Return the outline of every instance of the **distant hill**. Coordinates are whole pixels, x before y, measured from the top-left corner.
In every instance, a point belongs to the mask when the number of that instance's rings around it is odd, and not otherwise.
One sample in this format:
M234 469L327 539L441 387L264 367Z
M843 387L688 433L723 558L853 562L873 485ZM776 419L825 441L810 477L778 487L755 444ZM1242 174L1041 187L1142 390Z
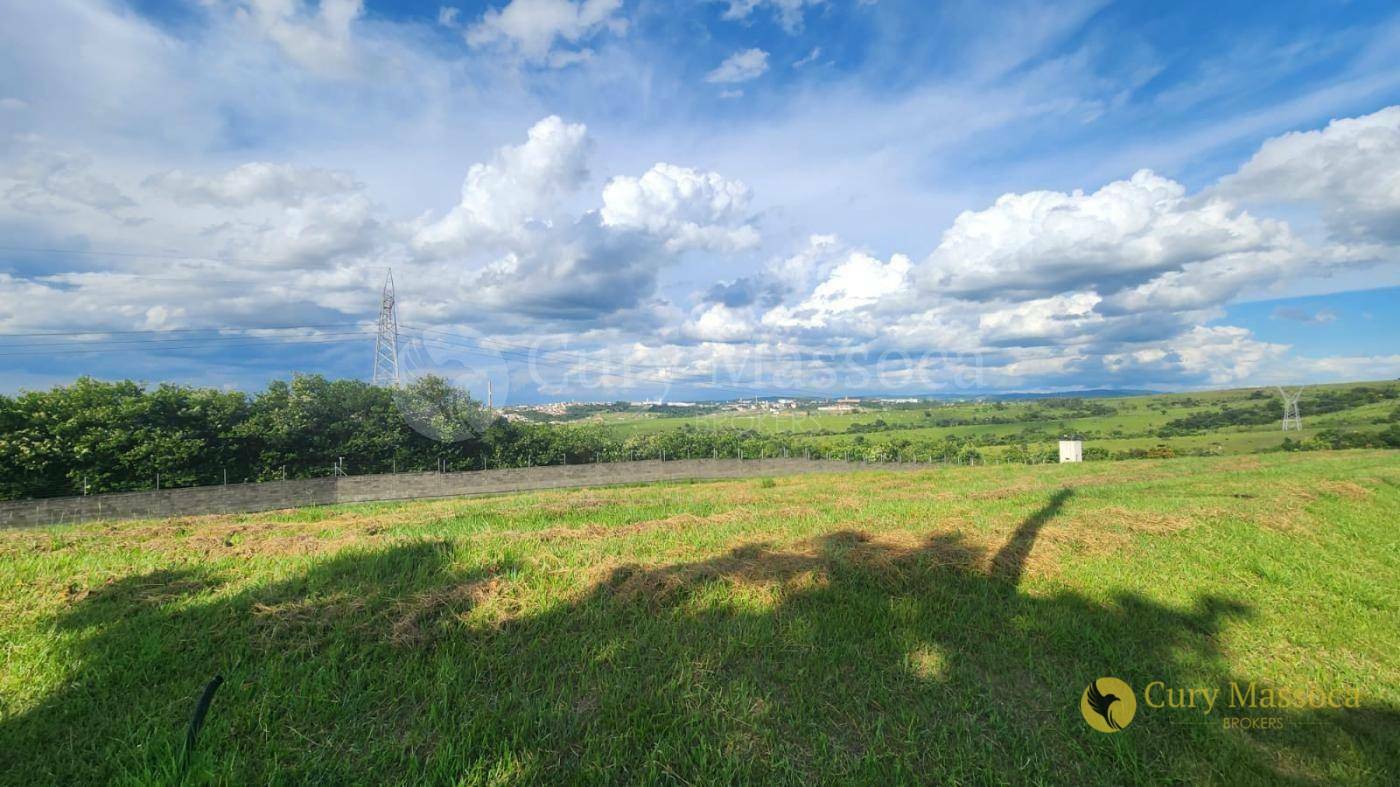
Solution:
M1157 395L1165 392L1152 390L1126 389L1104 389L1100 388L1074 391L1046 392L1019 392L991 395L984 398L996 400L1013 400L1059 398L1110 398Z

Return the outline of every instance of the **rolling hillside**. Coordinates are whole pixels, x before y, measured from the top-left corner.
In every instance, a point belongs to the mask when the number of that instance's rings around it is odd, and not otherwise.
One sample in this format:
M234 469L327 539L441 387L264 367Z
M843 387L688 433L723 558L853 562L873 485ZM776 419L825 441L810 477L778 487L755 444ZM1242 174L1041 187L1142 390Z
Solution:
M1281 449L1286 438L1298 444L1331 446L1339 437L1376 436L1400 424L1400 383L1386 381L1310 387L1303 394L1304 431L1285 434L1280 430L1281 403L1273 389L1241 389L1191 393L1096 398L1060 397L968 402L958 401L884 405L877 400L864 400L856 413L825 412L816 404L788 410L759 411L725 410L697 416L661 415L636 409L594 416L619 437L636 437L687 429L737 429L796 438L821 449L838 452L879 445L910 447L904 453L928 452L934 444L954 440L976 445L989 459L1017 455L1049 456L1062 436L1082 437L1095 458L1124 458L1142 454L1240 454Z

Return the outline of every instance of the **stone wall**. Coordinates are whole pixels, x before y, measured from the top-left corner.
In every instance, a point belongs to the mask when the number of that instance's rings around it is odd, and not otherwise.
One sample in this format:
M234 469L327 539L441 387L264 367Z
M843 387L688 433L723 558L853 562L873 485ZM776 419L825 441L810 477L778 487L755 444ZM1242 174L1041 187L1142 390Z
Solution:
M863 466L836 461L792 459L741 460L708 460L646 461L519 468L449 473L405 473L266 482L20 501L0 501L0 527L20 527L109 519L157 518L205 514L242 513L325 504L504 493L551 488L612 485L672 480L694 480L783 475L813 472L847 472ZM886 470L901 465L876 465Z

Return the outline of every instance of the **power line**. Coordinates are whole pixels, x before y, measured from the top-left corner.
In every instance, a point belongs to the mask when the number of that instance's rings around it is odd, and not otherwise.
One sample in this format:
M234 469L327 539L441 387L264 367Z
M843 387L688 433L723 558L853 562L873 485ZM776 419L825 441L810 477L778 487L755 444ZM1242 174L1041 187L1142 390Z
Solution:
M163 351L194 349L207 349L211 347L223 348L241 346L266 346L270 341L279 345L330 344L362 340L365 334L359 333L338 338L313 339L280 341L274 339L248 342L209 340L200 343L159 347ZM10 353L0 353L0 357L68 355L104 353L117 353L149 350L151 342L140 346L124 347L94 347L90 349L74 349L44 350Z
M151 335L207 332L308 330L315 329L349 327L367 325L362 321L350 322L298 325L264 326L225 326L202 328L124 330L104 330L98 329L82 331L6 333L0 333L0 339L15 338L114 335L133 335L142 334Z
M632 381L649 382L662 385L691 385L747 396L763 393L768 396L774 391L788 395L809 398L822 398L828 395L824 392L790 389L760 388L756 386L744 387L682 376L675 379L651 377L637 373L628 368L613 366L601 366L598 362L578 359L553 360L539 357L547 353L541 353L459 344L436 338L423 340L454 348L469 346L478 348L477 356L491 358L502 356L511 356L517 359L554 368L573 368Z
M164 259L185 259L217 262L250 263L269 265L280 265L286 261L254 258L222 257L188 253L176 250L134 251L91 249L65 249L45 247L35 247L0 245L0 251L23 253L62 254L81 256L93 256Z
M493 357L490 352L502 356L516 356L521 360L557 368L577 368L630 381L637 380L664 385L690 385L745 395L753 395L766 390L755 386L726 385L716 382L683 377L678 379L651 377L635 373L629 369L618 371L618 367L600 366L597 361L573 359L563 360L551 360L539 356L548 355L546 351L500 349L474 343L466 344L433 337L422 341L442 344L453 348L470 347L484 352L476 353L485 357ZM827 395L823 392L768 388L790 395L811 398L821 398Z
M771 354L749 355L749 359L779 362L830 362L832 357L815 354L785 356ZM581 357L588 357L580 351L562 350L541 350L529 345L514 344L498 339L483 337L476 340L484 343L500 345L501 347L517 349L534 353L573 353ZM457 334L439 329L410 325L403 326L425 333L435 333L458 338L462 338ZM663 371L669 371L675 367L669 365L649 364L629 361L629 365Z
M0 351L21 348L64 348L91 347L95 349L124 345L153 346L184 342L192 342L211 345L234 341L279 342L284 338L293 339L298 337L267 336L263 337L244 335L202 337L194 336L161 339L153 338L101 340L86 342L69 339L56 342L30 342L14 344L0 344ZM336 332L320 332L305 338L313 338L343 336L361 336L368 335L363 331L340 331Z
M540 357L564 356L581 363L600 363L589 356L579 351L559 350L542 350L531 346L507 343L501 340L484 337L472 340L447 331L419 326L406 326L423 333L434 333L462 340L475 341L481 346L504 355L512 353L538 364ZM752 388L727 387L721 390L768 396L779 395L807 398L826 398L831 395L829 391L789 387L779 388L770 386L759 388L756 383ZM771 354L749 356L750 360L800 364L817 363L828 364L839 362L839 358L814 354L787 356ZM666 384L703 384L689 374L679 376L675 379L646 378L629 371L625 373L613 373L617 375ZM623 361L626 369L633 367L671 373L675 366Z
M677 379L648 378L630 371L632 366L671 373L675 367L660 365L623 362L628 371L620 373L615 371L617 365L600 373L628 378L633 378L667 385L680 384L707 385L732 392L752 394L765 392L767 396L775 392L797 397L822 398L829 396L828 392L797 388L769 388L724 386L718 383L705 383L690 376L682 376ZM581 353L563 350L553 351L520 345L516 345L488 338L472 339L455 335L445 331L418 327L417 331L441 334L462 341L474 342L479 346L503 355L512 354L534 363L540 363L540 357L561 356L570 357L569 362L576 365L581 363L593 365L592 371L598 371L597 361ZM766 356L773 360L782 360L781 356ZM493 342L501 347L492 347ZM544 365L558 366L558 363Z

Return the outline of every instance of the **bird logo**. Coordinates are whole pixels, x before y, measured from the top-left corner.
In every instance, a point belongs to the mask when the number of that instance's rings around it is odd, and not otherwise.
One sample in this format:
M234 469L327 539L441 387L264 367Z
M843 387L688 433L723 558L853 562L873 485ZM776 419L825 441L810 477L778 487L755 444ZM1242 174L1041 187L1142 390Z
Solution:
M1102 677L1091 682L1082 694L1080 705L1081 714L1090 727L1100 732L1109 733L1119 732L1130 724L1136 712L1137 702L1131 687L1125 682L1115 677Z

